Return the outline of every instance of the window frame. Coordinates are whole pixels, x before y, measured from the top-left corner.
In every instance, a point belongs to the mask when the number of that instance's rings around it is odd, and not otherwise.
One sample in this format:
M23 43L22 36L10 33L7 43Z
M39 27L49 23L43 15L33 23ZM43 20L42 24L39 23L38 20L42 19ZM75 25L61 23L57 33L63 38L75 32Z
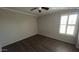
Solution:
M73 14L65 14L61 15L60 20L59 30L59 34L67 35L74 36L75 34L76 27L77 23L78 15L77 13L73 13ZM77 15L76 22L75 24L68 24L69 18L70 15ZM67 34L68 25L69 26L74 26L74 30L73 34ZM67 20L66 24L61 24L61 17L63 16L67 16ZM60 26L63 26L61 25L66 25L66 28L65 31L66 29L65 33L60 33Z

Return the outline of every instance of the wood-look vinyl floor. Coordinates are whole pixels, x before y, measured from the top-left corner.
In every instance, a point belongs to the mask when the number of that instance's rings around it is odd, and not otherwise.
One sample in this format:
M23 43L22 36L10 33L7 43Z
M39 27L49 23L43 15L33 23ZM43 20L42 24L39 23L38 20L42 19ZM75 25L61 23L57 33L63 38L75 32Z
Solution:
M51 38L40 35L36 35L31 37L30 37L22 40L9 45L2 48L2 51L5 52L78 52L79 50L74 46L76 45L71 44L61 41Z

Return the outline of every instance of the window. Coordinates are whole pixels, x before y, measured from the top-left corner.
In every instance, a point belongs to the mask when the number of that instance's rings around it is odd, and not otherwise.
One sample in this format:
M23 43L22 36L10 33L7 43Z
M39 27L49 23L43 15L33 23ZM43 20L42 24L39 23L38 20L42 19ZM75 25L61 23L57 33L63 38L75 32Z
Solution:
M75 28L77 19L77 14L73 14L71 15L67 15L61 16L60 27L59 33L71 35L75 34L74 33Z

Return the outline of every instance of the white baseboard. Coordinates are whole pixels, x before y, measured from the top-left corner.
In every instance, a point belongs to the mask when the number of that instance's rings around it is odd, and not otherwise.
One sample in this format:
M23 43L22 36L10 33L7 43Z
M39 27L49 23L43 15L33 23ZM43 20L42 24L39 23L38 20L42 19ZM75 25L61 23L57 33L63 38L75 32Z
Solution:
M3 47L11 44L24 39L35 35L38 33L34 33L36 34L27 35L29 36L25 35L27 36L22 36L22 37L14 40L10 42L3 45L1 46Z
M57 40L59 40L70 44L74 44L75 46L75 43L70 42L63 40L60 39L52 36L49 34L50 35L38 33L41 35L45 36L56 39Z

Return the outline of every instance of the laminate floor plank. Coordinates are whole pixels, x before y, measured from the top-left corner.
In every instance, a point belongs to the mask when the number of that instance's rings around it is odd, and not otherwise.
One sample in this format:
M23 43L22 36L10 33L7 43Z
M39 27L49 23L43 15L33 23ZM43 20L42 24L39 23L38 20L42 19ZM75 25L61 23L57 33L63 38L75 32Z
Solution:
M2 51L5 52L79 52L79 49L76 48L75 45L71 44L61 41L51 38L40 35L37 35L30 37L22 40L14 43L6 46L2 48Z

